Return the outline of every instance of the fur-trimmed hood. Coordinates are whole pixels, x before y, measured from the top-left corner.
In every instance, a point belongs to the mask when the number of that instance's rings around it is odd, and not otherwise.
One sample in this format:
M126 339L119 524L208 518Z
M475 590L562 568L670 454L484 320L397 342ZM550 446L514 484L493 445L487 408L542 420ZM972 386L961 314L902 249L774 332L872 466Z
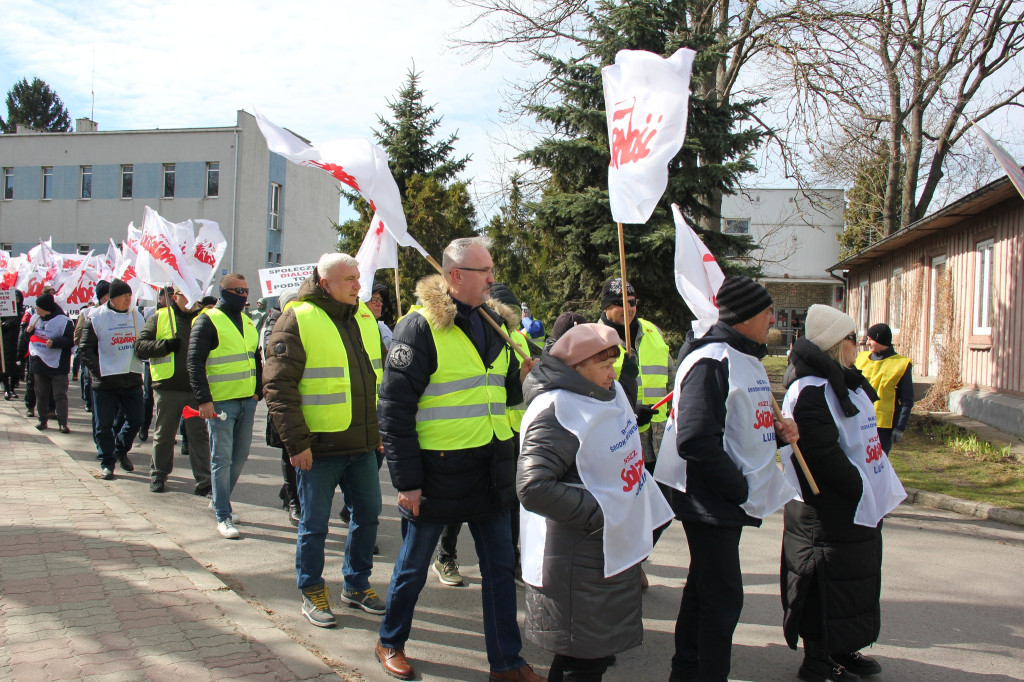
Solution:
M419 279L414 291L417 298L436 329L443 330L451 328L454 324L457 313L457 308L454 300L448 290L447 283L439 273ZM506 325L510 331L518 328L522 317L514 308L490 298L483 307L492 313L496 313Z

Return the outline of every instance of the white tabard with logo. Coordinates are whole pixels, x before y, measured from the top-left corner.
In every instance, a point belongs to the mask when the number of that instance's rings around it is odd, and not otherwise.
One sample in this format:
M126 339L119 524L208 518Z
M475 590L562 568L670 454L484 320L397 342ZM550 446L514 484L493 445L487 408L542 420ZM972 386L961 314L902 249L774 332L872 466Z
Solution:
M825 387L824 393L827 405L839 433L839 444L845 454L859 471L863 484L863 491L853 521L857 525L876 527L881 519L899 505L907 496L905 491L879 441L873 404L861 388L849 393L850 400L859 411L857 415L846 417L839 403L838 396L824 377L803 377L789 386L783 404L784 415L791 416L801 391L810 386ZM791 461L792 449L788 446L781 451L787 478L799 488L798 477Z
M615 382L616 399L608 401L588 397L564 390L549 391L533 400L522 421L522 433L526 433L537 414L553 404L557 421L581 442L576 457L576 466L584 486L596 499L604 514L603 541L605 578L615 575L645 559L653 549L653 530L674 518L671 507L644 468L642 448L634 413L622 388ZM536 587L542 587L544 547L546 536L546 519L523 508L520 514L523 580Z
M684 358L677 371L673 401L673 410L678 419L686 420L686 405L678 404L682 380L698 361L705 358L728 363L729 387L726 403L726 421L722 445L727 454L740 470L748 483L748 498L740 507L750 516L762 519L776 512L787 502L798 497L798 490L784 475L778 465L770 383L763 365L758 359L733 349L727 344L719 342L705 345L695 350ZM655 480L686 492L686 463L674 448L675 438L673 429L671 438L664 438L655 471Z
M119 313L105 305L91 314L89 319L98 341L98 350L101 378L128 373L142 373L143 365L136 355L133 346L139 330L145 323L143 316L136 308L132 307L125 313Z
M32 335L45 340L60 337L66 329L69 319L64 315L55 315L46 321L34 314L29 326L35 324ZM45 342L32 341L29 345L29 352L31 356L36 356L49 367L54 368L59 367L62 349L57 347L48 347Z

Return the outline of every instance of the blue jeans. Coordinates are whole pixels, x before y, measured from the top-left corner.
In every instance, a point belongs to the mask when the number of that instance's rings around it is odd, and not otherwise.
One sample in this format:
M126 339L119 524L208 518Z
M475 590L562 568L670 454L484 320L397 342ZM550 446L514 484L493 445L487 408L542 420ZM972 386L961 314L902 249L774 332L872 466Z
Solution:
M100 461L102 467L114 469L117 457L127 454L131 449L142 422L142 387L109 390L93 390L93 408L94 438L98 452L97 457ZM119 412L123 413L125 419L115 433L116 418Z
M215 413L226 412L227 418L223 421L216 417L207 423L210 436L212 485L213 503L218 522L229 519L232 512L230 496L248 457L252 439L256 401L252 397L213 402ZM140 399L139 410L141 414L142 408Z
M522 644L517 618L517 603L514 579L514 557L511 534L510 512L506 511L467 522L475 543L482 579L481 591L484 629L488 661L492 672L504 672L522 667L526 662L520 655ZM409 638L416 602L425 583L444 524L411 521L402 517L403 542L397 557L387 599L387 610L380 628L380 642L384 647L402 649Z
M297 586L299 590L322 583L325 560L325 544L335 488L343 482L352 510L342 569L345 591L361 592L369 588L369 578L373 565L373 550L376 540L382 504L376 457L374 451L348 456L330 456L314 458L312 468L306 471L298 470L298 497L301 508L301 518L298 529L296 551Z

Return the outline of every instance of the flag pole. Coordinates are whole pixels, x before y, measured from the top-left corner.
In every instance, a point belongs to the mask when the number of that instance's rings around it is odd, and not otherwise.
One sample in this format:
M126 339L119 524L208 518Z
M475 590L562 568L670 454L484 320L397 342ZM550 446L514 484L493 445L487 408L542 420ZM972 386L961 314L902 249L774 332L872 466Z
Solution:
M794 454L808 484L813 494L818 495L820 491L812 475L797 443L790 444ZM781 410L777 401L772 394L772 406L775 419L781 422L783 418Z
M397 310L396 319L402 315L402 311L400 291L399 268L395 266L394 271L394 276L396 300Z
M624 235L622 222L617 222L618 240L620 263L620 270L622 301L624 317L624 338L626 351L627 355L631 353L630 325L632 321L629 317L628 295L627 291L626 266L624 240Z
M490 324L508 346L524 360L530 359L529 355L515 344L510 337L482 308L477 308L478 312L483 319ZM438 273L444 276L444 272L442 268L432 256L426 253L425 257L430 264L436 269Z

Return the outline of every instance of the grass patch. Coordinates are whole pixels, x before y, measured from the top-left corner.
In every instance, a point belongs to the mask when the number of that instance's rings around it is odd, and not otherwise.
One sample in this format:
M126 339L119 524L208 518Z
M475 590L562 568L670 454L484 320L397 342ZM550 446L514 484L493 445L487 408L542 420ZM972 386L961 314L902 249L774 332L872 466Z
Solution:
M980 438L973 432L926 415L913 414L904 437L889 454L894 469L905 486L1010 508L1024 510L1024 463L1011 456L1008 447L994 445ZM780 402L784 392L782 381L788 360L785 356L767 356L763 361L774 391Z
M978 438L973 432L935 419L926 415L912 415L907 431L902 441L888 454L894 468L905 486L993 504L998 506L1024 510L1024 464L1011 456L1007 447L998 447Z

